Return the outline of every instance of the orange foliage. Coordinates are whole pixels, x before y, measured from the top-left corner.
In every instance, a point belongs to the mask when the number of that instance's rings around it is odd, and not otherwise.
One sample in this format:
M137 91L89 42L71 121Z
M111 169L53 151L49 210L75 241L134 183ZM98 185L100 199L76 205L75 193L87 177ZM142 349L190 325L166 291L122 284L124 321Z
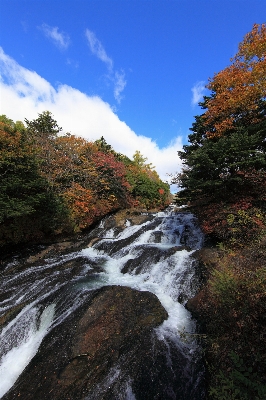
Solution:
M206 126L212 126L213 130L207 133L208 137L221 136L227 131L230 131L240 121L250 124L258 122L260 115L259 105L260 101L266 97L266 24L259 25L255 24L251 32L248 33L240 44L238 52L232 60L232 64L220 72L214 75L207 86L214 94L207 102L207 110L204 117Z
M15 123L4 115L0 117L0 168L4 174L0 195L0 222L13 218L17 222L12 225L11 229L4 225L2 230L3 238L10 229L10 238L3 240L12 242L15 236L19 237L16 241L20 241L27 226L28 216L32 214L38 215L40 222L36 219L36 225L41 235L51 232L80 231L87 228L105 215L118 209L140 204L143 196L160 197L159 202L160 207L167 204L167 188L155 193L150 193L153 188L164 187L164 183L160 181L159 176L146 164L137 168L136 176L144 174L148 183L139 195L134 199L132 184L137 186L136 179L129 179L130 175L129 170L133 162L121 154L116 153L103 139L94 143L89 142L82 138L69 134L59 136L60 129L49 111L44 111L36 120L30 121L26 120L27 127L18 121ZM30 228L28 237L37 237ZM18 217L23 223L23 227L18 229ZM140 162L143 157L139 155Z
M53 172L54 181L57 185L57 189L65 200L68 207L71 212L72 219L78 230L87 228L94 222L108 213L121 207L121 205L127 205L127 200L129 184L125 179L125 166L120 162L116 161L113 154L106 154L98 150L95 145L75 136L58 137L56 142L57 158Z
M65 198L66 203L71 211L72 217L80 229L84 228L90 225L93 221L94 214L95 208L93 204L93 197L91 191L82 187L82 186L77 183L73 182L71 187L63 194L64 200Z
M29 156L34 154L34 149L23 140L22 133L17 130L11 128L5 123L0 121L0 143L1 159L7 158L10 159L14 157L17 161L20 157L24 157L25 155ZM22 147L22 142L24 143Z

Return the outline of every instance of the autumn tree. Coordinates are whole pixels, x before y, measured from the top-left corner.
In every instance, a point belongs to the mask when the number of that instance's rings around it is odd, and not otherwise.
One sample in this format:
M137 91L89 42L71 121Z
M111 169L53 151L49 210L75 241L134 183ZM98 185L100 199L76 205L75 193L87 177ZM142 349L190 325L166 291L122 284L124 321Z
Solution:
M3 239L6 242L12 241L17 242L25 240L30 237L33 238L39 235L54 229L58 222L60 205L55 196L47 191L48 182L40 174L35 150L32 146L27 132L22 123L16 123L2 115L0 121L0 172L1 180L0 203L0 244Z
M115 156L111 153L104 153L100 151L94 154L93 159L97 172L98 179L97 184L98 188L97 192L99 197L106 198L110 198L116 199L122 204L127 205L127 192L130 186L126 179L126 170L125 166L122 162L117 160Z
M54 159L53 165L50 166L54 189L59 193L63 192L72 185L73 182L79 183L85 187L89 186L96 178L97 173L96 172L95 167L92 161L92 154L97 151L96 146L82 138L69 134L56 137L53 143Z
M127 163L127 178L131 186L131 193L135 200L136 204L143 206L149 209L159 207L163 208L170 203L170 192L169 185L161 180L154 167L151 163L147 163L148 158L144 157L137 149L133 156L133 160Z
M238 51L232 61L231 65L216 74L209 81L207 87L211 92L211 96L206 99L207 110L204 116L205 126L208 127L207 132L208 137L219 136L229 133L239 126L247 126L258 123L265 119L266 81L266 24L259 25L255 24L250 32L245 36L243 41L240 43Z
M200 105L204 113L196 117L191 129L192 133L189 136L189 144L185 145L179 155L185 165L182 172L175 177L174 181L179 184L182 190L178 193L179 201L189 201L193 204L201 204L201 213L206 211L205 220L208 225L208 231L220 229L222 221L225 228L222 234L225 238L229 231L233 236L235 227L230 225L224 213L226 209L230 210L234 208L234 213L243 212L254 207L262 212L256 210L256 215L262 215L265 208L266 178L266 78L266 25L254 25L251 32L246 35L240 44L238 52L232 60L232 64L214 76L210 81L207 87L211 90L211 94L205 97ZM243 238L247 231L247 226L242 228ZM213 209L212 204L217 204ZM210 204L209 210L206 204ZM220 217L215 219L215 215Z
M122 154L118 153L105 141L104 137L93 143L71 134L59 134L62 129L49 111L39 114L37 119L30 121L25 119L26 126L21 122L14 122L6 116L0 116L0 167L1 181L0 204L0 245L2 240L8 242L18 242L37 238L48 232L75 232L83 230L107 214L118 209L133 206L134 200L147 207L156 206L162 207L167 204L168 187L160 179L157 173L139 152L133 161Z
M136 150L133 156L133 161L136 166L143 169L148 170L153 170L156 168L151 164L153 163L147 163L147 157L145 157L139 152L141 151Z

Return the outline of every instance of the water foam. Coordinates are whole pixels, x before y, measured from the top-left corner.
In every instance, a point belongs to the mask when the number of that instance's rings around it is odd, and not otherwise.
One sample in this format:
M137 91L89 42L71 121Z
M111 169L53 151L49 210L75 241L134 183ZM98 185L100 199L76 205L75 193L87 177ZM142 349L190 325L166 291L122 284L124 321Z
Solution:
M117 250L110 256L103 250L92 247L54 259L46 260L47 264L30 268L19 273L15 276L7 276L3 286L6 292L10 292L10 305L18 305L32 297L33 301L22 310L3 330L0 336L3 355L0 366L0 374L2 378L0 384L0 398L9 390L25 367L36 353L41 342L51 327L59 324L82 303L82 292L94 290L105 285L117 285L126 286L142 291L149 291L155 294L168 313L168 318L156 331L159 339L165 341L167 347L169 340L179 348L186 348L185 351L193 351L193 347L180 341L180 332L194 332L195 326L190 314L183 305L178 302L179 295L185 287L189 292L190 284L185 282L193 277L193 267L191 257L192 252L181 247L181 238L186 228L189 233L188 242L191 248L196 249L201 246L203 237L191 214L171 214L162 212L156 215L154 221L148 221L140 225L133 225L126 223L125 229L116 235L113 228L106 230L102 242L116 242L124 244L122 250ZM66 284L56 282L56 276L65 273L67 269L56 270L56 266L80 256L88 258L88 262L80 273L72 278L72 289L77 295L73 294L57 304L57 316L54 317L55 304L46 307L41 316L38 304L49 295ZM129 260L141 259L142 255L148 254L143 265L126 273L122 272L123 268ZM99 272L91 276L91 270L95 263L101 266L103 272ZM127 399L136 398L128 384ZM157 249L162 250L162 256L153 259L153 254L160 254ZM5 300L2 304L3 310L9 307L9 303ZM155 228L158 233L157 237L154 233ZM104 230L104 222L100 225Z
M17 320L18 326L19 338L16 338L16 345L9 350L3 357L1 361L0 368L1 383L0 388L0 398L11 388L21 373L25 368L36 353L44 337L47 333L52 322L54 314L55 304L50 304L42 313L40 319L39 327L37 329L38 312L38 308L32 308L30 309L20 317L22 321ZM3 332L0 337L3 341ZM10 336L9 340L13 340ZM2 342L0 346L4 346Z

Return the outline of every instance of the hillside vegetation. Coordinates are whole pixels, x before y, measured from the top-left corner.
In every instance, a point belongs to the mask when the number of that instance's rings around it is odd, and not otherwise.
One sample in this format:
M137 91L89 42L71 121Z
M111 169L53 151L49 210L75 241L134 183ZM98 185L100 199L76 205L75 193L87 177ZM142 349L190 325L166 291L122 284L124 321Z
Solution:
M45 111L32 121L25 119L25 124L21 122L14 122L4 115L0 116L0 170L1 180L0 203L0 245L36 241L59 234L69 234L87 229L94 223L107 214L122 208L135 207L149 209L154 208L161 209L170 203L169 185L161 181L153 166L146 163L146 159L136 150L132 160L122 154L118 153L109 146L103 137L95 142L90 142L82 138L69 134L61 134L62 129L58 125L49 111Z
M204 113L195 117L188 143L179 154L184 163L183 171L173 178L181 187L177 202L182 203L187 202L197 215L210 247L208 257L202 257L206 273L206 284L194 303L195 311L203 323L206 335L206 359L209 375L208 398L221 400L234 399L266 399L266 393L266 148L266 24L256 24L239 45L238 53L231 61L230 65L210 79L207 87L210 91L210 96L205 96L201 106Z

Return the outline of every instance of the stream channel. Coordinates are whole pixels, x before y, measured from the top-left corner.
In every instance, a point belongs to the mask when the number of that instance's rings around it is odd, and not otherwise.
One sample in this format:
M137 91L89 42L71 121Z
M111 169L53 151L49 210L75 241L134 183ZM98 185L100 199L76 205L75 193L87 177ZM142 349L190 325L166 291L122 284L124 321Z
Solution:
M26 261L16 256L2 267L0 288L0 319L2 326L0 337L0 398L7 400L16 398L27 399L38 399L139 400L168 399L196 400L205 398L204 381L204 368L197 336L197 326L195 321L185 307L187 300L195 295L199 288L198 262L193 258L193 253L203 245L203 236L193 215L188 212L175 212L170 208L163 212L142 214L140 223L136 223L129 217L125 220L123 229L115 225L113 217L107 217L86 236L87 244L75 251L63 251L59 254L29 263L30 257Z

